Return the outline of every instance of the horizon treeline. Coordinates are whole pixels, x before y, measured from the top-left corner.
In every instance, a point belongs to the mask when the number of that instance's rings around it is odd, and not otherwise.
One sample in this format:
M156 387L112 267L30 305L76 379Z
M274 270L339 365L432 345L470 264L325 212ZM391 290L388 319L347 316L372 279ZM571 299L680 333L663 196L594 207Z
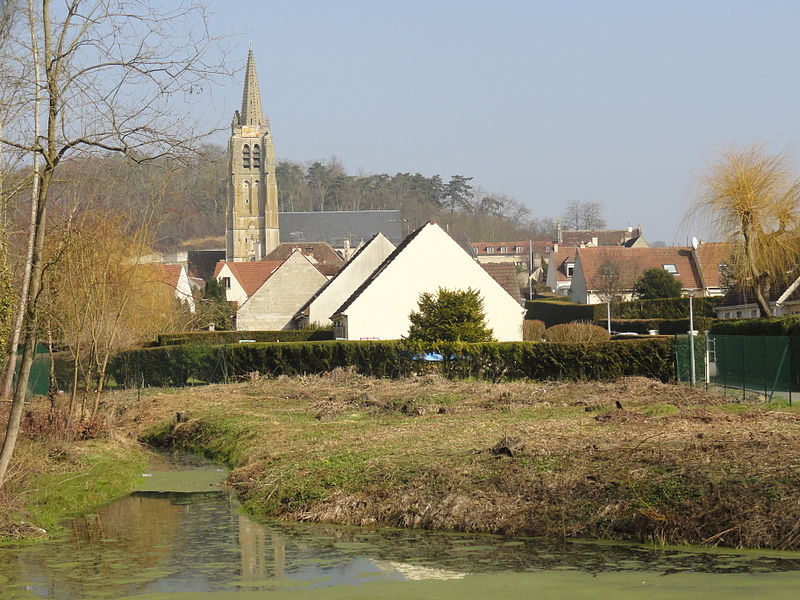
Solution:
M506 195L490 193L475 185L471 176L459 174L444 177L438 174L428 176L418 173L349 174L337 157L305 162L279 160L276 166L280 211L367 210L400 210L406 233L431 220L472 241L555 239L556 218L535 215L519 201ZM169 250L185 246L210 247L224 235L228 161L226 148L208 144L189 162L165 158L141 164L129 158L113 155L64 161L59 178L52 183L55 193L50 212L52 220L68 220L90 207L127 216L133 228L146 218L153 233L151 244L157 250ZM11 218L20 230L27 223L26 210L27 194L21 192L11 207ZM566 206L565 219L570 214Z

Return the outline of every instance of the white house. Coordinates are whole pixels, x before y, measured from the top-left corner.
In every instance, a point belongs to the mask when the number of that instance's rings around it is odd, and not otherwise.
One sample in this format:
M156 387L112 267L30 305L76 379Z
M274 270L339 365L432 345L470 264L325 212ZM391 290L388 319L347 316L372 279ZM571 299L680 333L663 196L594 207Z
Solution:
M417 308L421 293L435 293L440 288L455 290L476 289L483 299L487 326L493 330L493 336L500 341L518 341L522 339L522 325L524 309L456 242L435 223L431 221L407 237L394 251L335 312L331 317L337 338L350 340L369 339L398 339L407 335L410 327L409 314Z
M299 328L312 324L327 326L331 325L330 317L337 309L395 249L395 245L385 237L382 233L378 233L359 249L337 274L324 285L302 306L294 317Z
M271 271L264 281L239 307L236 313L236 330L279 330L295 328L293 317L298 310L327 280L326 276L300 252L293 253L275 269ZM255 263L235 263L239 265Z
M167 286L176 299L186 304L190 312L195 313L195 305L192 293L192 287L185 267L181 265L153 265L153 268L159 271L158 275L165 286Z
M263 261L242 262L222 261L217 263L213 277L221 281L226 291L226 300L233 303L235 307L241 306L271 275L285 260Z

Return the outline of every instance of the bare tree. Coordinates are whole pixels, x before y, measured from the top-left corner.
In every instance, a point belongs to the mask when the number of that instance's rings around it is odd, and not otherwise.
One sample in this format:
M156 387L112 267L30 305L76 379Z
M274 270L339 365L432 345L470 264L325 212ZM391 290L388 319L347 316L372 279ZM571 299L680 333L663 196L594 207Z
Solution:
M112 152L123 153L141 162L190 152L204 133L187 120L193 109L202 115L200 93L207 97L209 83L213 76L224 73L223 54L217 40L210 38L203 6L181 3L167 4L142 0L68 0L62 3L41 0L36 6L29 0L26 11L29 35L12 35L6 44L13 76L18 83L10 100L14 106L38 106L41 100L41 131L35 110L5 124L0 141L1 146L38 157L41 161L31 214L30 231L33 242L24 283L28 285L21 308L23 349L18 379L0 458L0 486L16 443L34 351L42 283L44 233L50 186L60 164L66 157Z
M567 229L578 230L595 230L604 228L606 225L605 221L602 217L602 207L599 203L583 200L576 199L569 202L562 218L564 224Z
M701 193L686 220L703 220L719 238L731 243L733 254L729 267L732 278L740 289L752 292L762 316L771 316L771 310L768 300L770 290L776 290L792 281L796 277L800 260L800 241L798 229L800 222L800 182L792 171L784 154L769 155L763 148L754 146L744 151L730 150L716 163L712 165L701 181Z

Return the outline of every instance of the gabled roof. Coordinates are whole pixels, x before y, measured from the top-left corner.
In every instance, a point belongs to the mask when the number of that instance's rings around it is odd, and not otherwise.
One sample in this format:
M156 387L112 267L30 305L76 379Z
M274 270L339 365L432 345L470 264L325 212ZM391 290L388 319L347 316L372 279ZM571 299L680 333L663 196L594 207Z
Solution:
M380 232L394 244L400 243L403 236L403 221L399 210L371 210L367 211L335 211L279 212L279 223L281 242L323 241L339 248L345 239L349 240L350 247L356 248L362 241L370 239L376 233Z
M181 273L184 268L180 265L169 265L164 264L160 265L151 265L156 271L156 276L160 278L163 283L173 289L177 289Z
M576 254L588 290L594 290L604 287L600 268L605 264L609 263L618 267L619 277L618 287L622 290L633 289L635 282L645 271L655 268L663 269L665 265L674 265L677 271L675 275L684 289L697 289L703 287L692 257L692 249L681 247L631 247L614 246L616 247L600 247L578 248Z
M524 240L520 241L475 242L470 243L472 247L479 255L489 255L524 254L527 256L531 250L535 253L540 255L552 252L556 243L549 240ZM505 246L508 250L502 254L499 250L500 246ZM520 251L516 251L517 246L523 249ZM492 251L487 251L487 248L492 248Z
M271 252L264 257L264 261L283 261L289 258L293 252L298 251L302 253L321 273L327 276L332 276L343 266L344 262L331 246L324 242L294 242L290 243L283 243L279 245Z
M301 315L307 312L311 304L339 277L344 275L348 271L348 267L356 263L356 258L370 246L378 236L383 234L377 233L366 243L362 245L335 275L324 284L297 312L295 316Z
M566 265L569 263L574 263L577 248L573 247L568 247L564 249L559 249L558 252L551 254L550 261L548 265L548 269L556 269L556 274L555 281L568 282L573 279L567 275Z
M720 288L724 287L725 281L720 265L730 264L731 250L730 244L722 242L712 242L714 243L702 242L695 251L697 259L697 264L705 288Z
M434 223L432 221L427 223L410 234L395 249L373 272L334 313L332 317L345 311L361 294L395 259L420 233L426 227Z
M219 261L216 266L213 277L218 278L223 267L227 265L244 290L248 297L257 291L272 274L284 261L280 260L276 261L261 260L263 261L245 262Z
M517 277L516 268L514 264L508 263L482 263L481 267L514 298L518 300L522 299L519 283Z
M640 228L629 228L616 230L561 230L559 234L559 244L566 246L578 246L592 242L593 238L597 238L597 246L618 246L630 239L636 237L640 237L642 233Z

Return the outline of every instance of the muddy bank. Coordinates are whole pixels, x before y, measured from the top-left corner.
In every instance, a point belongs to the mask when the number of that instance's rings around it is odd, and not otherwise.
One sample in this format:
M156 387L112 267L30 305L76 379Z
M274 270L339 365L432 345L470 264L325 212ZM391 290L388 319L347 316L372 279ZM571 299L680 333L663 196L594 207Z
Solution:
M129 425L151 442L201 451L234 467L229 481L252 513L282 519L559 537L610 538L661 542L800 549L800 414L795 408L776 404L729 404L718 396L641 379L630 379L611 384L575 384L455 382L432 377L398 381L376 380L339 372L320 377L285 378L186 390L152 391L138 402L125 393L110 397Z

